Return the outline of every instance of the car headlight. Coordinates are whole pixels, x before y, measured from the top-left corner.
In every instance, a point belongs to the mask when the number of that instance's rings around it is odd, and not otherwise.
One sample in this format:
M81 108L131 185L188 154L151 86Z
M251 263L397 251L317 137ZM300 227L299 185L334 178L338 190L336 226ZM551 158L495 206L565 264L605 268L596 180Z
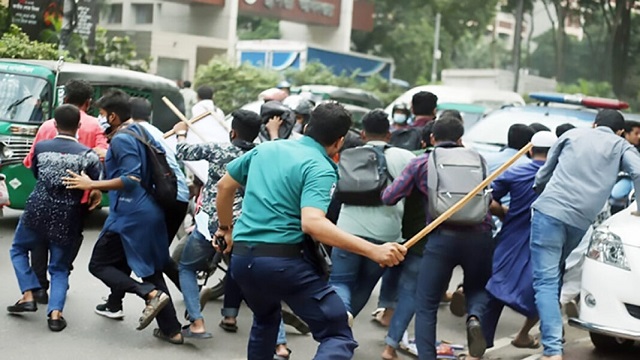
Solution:
M5 143L1 142L0 143L0 159L8 159L12 157L13 156L13 152Z
M631 270L626 257L623 244L620 237L606 229L602 229L600 230L595 230L592 234L587 255L588 258L629 271Z

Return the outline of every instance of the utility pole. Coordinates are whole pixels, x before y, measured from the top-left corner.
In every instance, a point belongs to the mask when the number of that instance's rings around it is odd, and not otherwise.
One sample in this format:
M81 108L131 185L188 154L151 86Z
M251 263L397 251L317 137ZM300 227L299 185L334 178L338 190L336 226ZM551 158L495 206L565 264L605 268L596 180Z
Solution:
M516 19L514 39L513 59L514 65L513 64L514 72L514 86L513 91L518 93L519 78L520 74L521 60L521 47L522 33L524 10L524 0L518 0L516 11Z
M437 80L437 63L441 56L441 52L439 49L441 14L437 12L436 18L436 22L434 36L433 61L432 62L431 83L435 83Z

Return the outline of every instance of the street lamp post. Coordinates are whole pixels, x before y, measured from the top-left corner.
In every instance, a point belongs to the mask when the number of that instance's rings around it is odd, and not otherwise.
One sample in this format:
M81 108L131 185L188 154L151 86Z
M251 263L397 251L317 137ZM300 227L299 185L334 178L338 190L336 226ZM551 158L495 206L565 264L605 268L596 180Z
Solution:
M434 36L433 58L432 65L431 79L431 83L435 83L437 80L437 63L441 56L441 52L439 49L440 27L441 21L441 14L437 12L436 18L436 22Z

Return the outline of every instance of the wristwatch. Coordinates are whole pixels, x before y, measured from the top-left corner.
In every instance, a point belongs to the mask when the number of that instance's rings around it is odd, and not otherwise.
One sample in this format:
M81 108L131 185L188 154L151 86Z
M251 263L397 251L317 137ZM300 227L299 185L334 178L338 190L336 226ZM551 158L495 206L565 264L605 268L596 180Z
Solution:
M220 225L218 226L219 230L225 231L229 231L232 227L233 226L224 225Z

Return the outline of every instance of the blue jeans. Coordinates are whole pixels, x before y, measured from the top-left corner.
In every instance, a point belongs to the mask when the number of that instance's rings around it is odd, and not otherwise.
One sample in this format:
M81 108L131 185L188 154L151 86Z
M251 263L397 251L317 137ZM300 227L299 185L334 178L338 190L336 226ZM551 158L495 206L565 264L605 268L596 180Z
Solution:
M394 309L397 307L399 291L399 283L401 275L402 270L402 266L394 266L396 267L387 268L384 272L382 278L382 282L378 302L378 308L389 308Z
M321 278L311 264L301 258L242 256L233 254L231 264L231 274L240 286L248 305L254 313L254 321L249 340L247 360L272 360L274 347L277 341L278 327L281 321L281 301L287 303L291 309L309 325L314 339L320 343L314 360L343 360L352 359L357 345L348 324L346 310L343 303L332 288Z
M47 312L48 315L55 310L62 312L65 304L68 285L71 258L74 244L77 239L73 239L68 246L61 246L51 242L46 238L46 234L41 234L23 225L20 220L16 229L15 234L14 241L10 249L11 260L14 268L21 292L31 291L42 288L39 281L29 262L29 252L38 247L44 245L48 247L49 255L49 262L48 269L51 278L49 302Z
M215 254L215 250L210 242L201 234L195 229L188 238L184 248L178 265L179 271L179 279L181 286L185 304L191 322L198 320L203 318L200 307L199 295L200 291L197 280L197 272L206 270L209 262Z
M333 265L329 281L343 301L348 311L355 317L356 317L366 304L370 297L372 292L385 270L382 266L367 258L338 248L333 248L331 258Z
M400 276L398 280L398 302L393 315L385 341L387 345L397 349L401 339L415 313L415 301L418 277L421 264L421 257L408 252L402 264L396 267Z
M415 326L416 342L420 360L436 360L436 332L437 314L442 295L445 291L455 267L461 264L464 274L463 284L466 297L467 312L469 317L474 316L481 320L489 297L484 288L492 273L493 240L490 232L462 232L447 230L437 230L429 236L420 265L416 295L416 317Z
M562 341L562 317L560 309L559 296L561 288L562 273L565 261L573 249L577 246L587 230L574 227L534 209L531 226L531 237L530 241L533 278L536 306L539 313L541 325L542 342L545 356L562 355L563 350Z

